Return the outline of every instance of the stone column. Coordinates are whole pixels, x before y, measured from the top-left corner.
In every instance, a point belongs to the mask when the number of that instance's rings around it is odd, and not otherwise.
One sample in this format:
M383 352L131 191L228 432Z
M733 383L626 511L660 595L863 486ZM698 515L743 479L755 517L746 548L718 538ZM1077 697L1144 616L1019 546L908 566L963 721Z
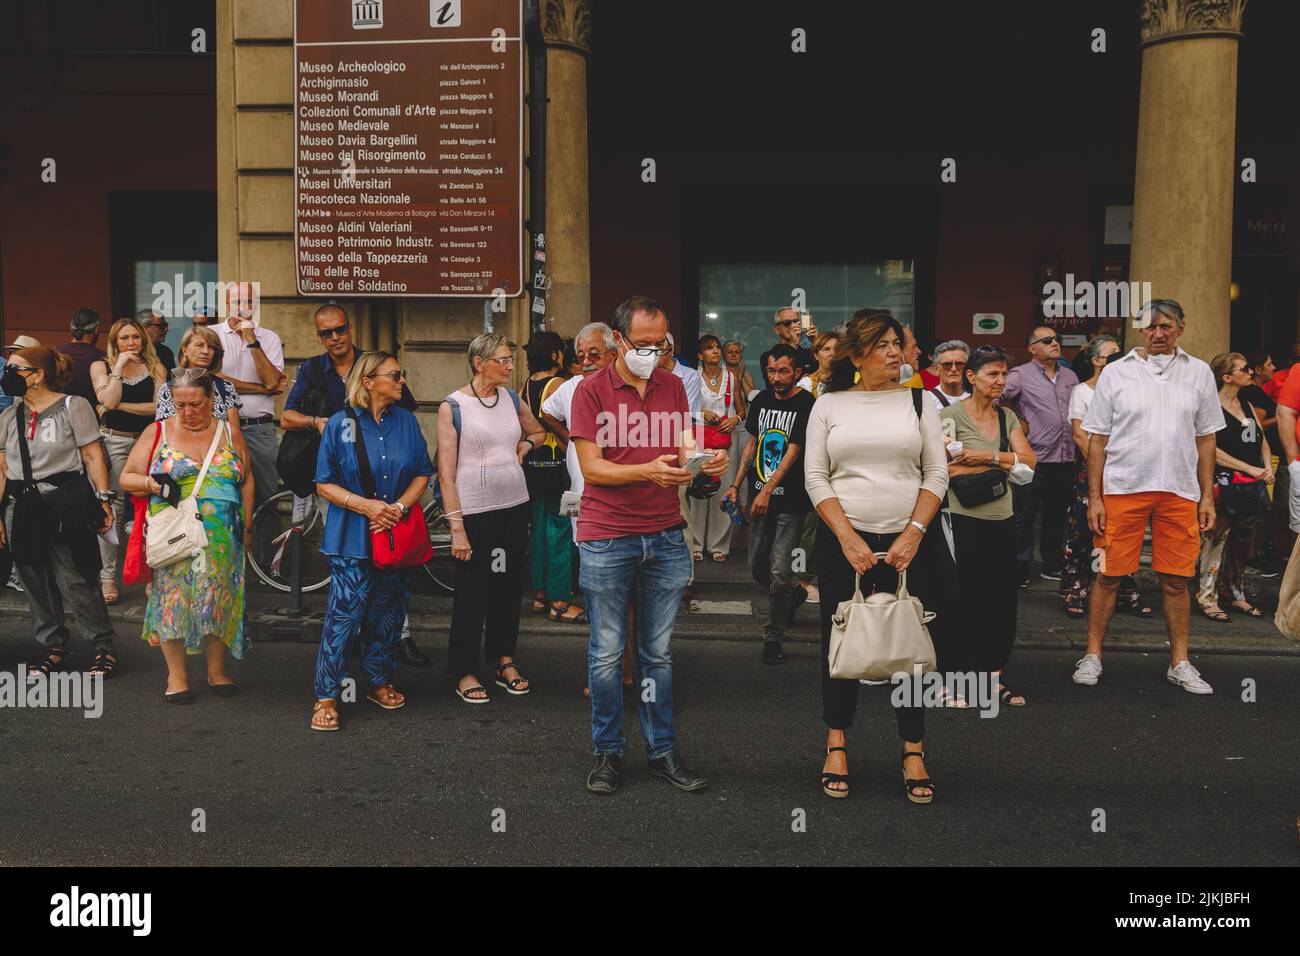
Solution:
M1177 299L1187 314L1187 329L1179 344L1204 360L1229 349L1233 198L1237 161L1234 153L1238 44L1246 0L1143 0L1141 16L1142 65L1130 282L1150 282L1153 297Z
M547 47L547 192L546 267L552 283L546 297L546 326L569 337L590 320L590 270L587 113L587 54L590 48L590 0L542 0L542 18Z

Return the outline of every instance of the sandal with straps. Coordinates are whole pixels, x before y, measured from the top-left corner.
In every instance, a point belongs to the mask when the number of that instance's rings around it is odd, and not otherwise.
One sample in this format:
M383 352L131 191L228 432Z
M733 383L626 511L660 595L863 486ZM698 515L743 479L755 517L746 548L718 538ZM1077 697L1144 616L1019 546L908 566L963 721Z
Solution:
M51 648L44 660L38 664L29 666L28 673L33 674L37 673L47 676L52 672L65 670L67 662L67 656L65 651L61 648Z
M849 774L840 774L823 771L821 775L822 788L826 795L833 798L846 798L849 794ZM827 747L826 753L828 757L833 751L840 751L847 754L847 747L843 746ZM842 789L833 789L828 785L834 782L843 782L846 786Z
M587 615L584 609L576 606L570 602L557 601L552 603L547 615L550 621L558 623L568 623L578 625L586 625L590 623ZM572 617L566 616L566 612L575 608L579 612Z
M325 699L314 702L312 710L312 717L309 725L311 730L316 731L328 732L340 730L340 719L334 699ZM317 714L323 711L321 722L317 723ZM332 714L332 724L328 723L331 719Z
M92 674L100 674L106 680L112 676L117 663L116 656L111 652L101 652L96 654L89 672Z
M517 688L520 683L528 683L527 679L523 677L516 664L512 661L497 667L495 683L507 691L511 696L522 696L530 693L531 687L527 687L521 690ZM505 670L514 668L519 676L508 681L504 676Z
M935 787L930 778L908 778L905 765L908 758L919 757L924 761L925 757L924 751L916 752L903 751L901 757L905 790L908 800L916 804L928 804L934 799ZM918 789L928 789L930 794L917 794Z
M1254 606L1247 600L1244 599L1240 601L1233 601L1230 606L1234 610L1253 618L1261 618L1265 615L1259 608ZM1245 607L1241 607L1244 603Z
M392 683L372 688L366 695L368 700L386 710L395 710L405 706L406 698L398 692Z
M1214 621L1222 623L1227 623L1230 619L1228 614L1216 605L1209 607L1200 607L1199 610L1204 616Z

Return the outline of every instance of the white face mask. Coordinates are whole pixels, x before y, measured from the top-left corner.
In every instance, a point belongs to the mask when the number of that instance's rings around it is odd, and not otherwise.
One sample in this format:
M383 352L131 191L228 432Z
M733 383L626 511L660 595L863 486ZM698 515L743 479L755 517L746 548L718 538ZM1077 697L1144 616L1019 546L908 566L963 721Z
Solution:
M640 355L630 347L623 354L624 360L630 372L638 378L648 380L651 376L659 361L659 356L654 354L648 356Z
M915 373L913 367L909 364L905 362L900 365L899 378L900 383L905 382L912 378Z
M1158 374L1163 374L1172 364L1176 358L1175 354L1166 354L1156 355L1148 354L1147 359Z
M1034 470L1027 465L1022 463L1016 463L1010 470L1008 474L1008 479L1010 483L1018 485L1026 485L1032 482L1034 475Z

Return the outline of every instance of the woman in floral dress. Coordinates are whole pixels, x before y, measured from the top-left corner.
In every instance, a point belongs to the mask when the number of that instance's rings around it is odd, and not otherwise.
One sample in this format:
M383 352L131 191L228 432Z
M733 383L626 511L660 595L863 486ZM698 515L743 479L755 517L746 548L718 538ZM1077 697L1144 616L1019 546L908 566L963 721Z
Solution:
M207 548L197 556L153 571L153 585L144 616L143 638L161 648L169 670L165 699L173 704L190 702L185 656L206 653L208 684L215 694L228 697L236 688L226 671L226 652L239 661L246 651L244 573L244 551L247 544L247 518L253 502L253 480L242 438L232 436L227 424L214 416L214 379L205 369L185 369L171 384L177 415L146 430L135 447L123 473L123 487L131 493L152 495L148 512L151 516L191 495L209 449L215 448L196 501L207 537Z

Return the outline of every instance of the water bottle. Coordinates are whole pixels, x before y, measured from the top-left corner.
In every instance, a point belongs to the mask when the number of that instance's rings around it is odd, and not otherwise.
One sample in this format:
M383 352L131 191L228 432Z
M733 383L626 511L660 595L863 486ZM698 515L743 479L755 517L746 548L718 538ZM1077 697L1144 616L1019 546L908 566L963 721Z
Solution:
M733 499L729 497L723 499L722 504L722 508L728 515L734 525L738 525L742 524L743 518Z

